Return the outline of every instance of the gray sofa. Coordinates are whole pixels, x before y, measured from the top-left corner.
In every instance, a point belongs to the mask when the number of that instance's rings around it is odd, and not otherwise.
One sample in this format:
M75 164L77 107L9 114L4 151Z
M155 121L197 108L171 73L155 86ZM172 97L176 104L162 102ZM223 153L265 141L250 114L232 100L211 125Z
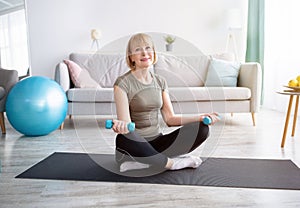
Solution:
M214 57L207 55L176 55L169 53L158 53L158 60L152 70L156 73L165 77L168 83L170 96L175 112L181 114L195 114L216 111L222 113L251 113L252 117L253 125L255 125L255 113L259 111L261 92L261 69L259 63L241 63L238 73L236 86L222 86L222 77L219 84L207 86L207 81L208 73L212 60L219 60L220 57ZM71 53L68 59L78 64L81 68L85 70L80 73L88 73L98 85L94 87L89 86L85 87L75 87L72 81L69 67L63 61L56 66L55 75L55 79L62 87L65 91L69 102L68 111L68 115L108 115L115 116L116 113L113 95L113 83L118 76L129 70L126 64L124 54L96 53Z

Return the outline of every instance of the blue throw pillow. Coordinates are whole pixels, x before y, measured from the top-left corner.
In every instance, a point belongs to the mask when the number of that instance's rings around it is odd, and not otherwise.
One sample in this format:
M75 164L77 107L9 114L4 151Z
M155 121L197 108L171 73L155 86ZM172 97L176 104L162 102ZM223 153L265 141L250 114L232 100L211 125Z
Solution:
M208 68L208 71L205 83L205 86L217 86L232 87L236 87L237 85L237 80L241 64L240 63L227 61L212 58L212 59Z

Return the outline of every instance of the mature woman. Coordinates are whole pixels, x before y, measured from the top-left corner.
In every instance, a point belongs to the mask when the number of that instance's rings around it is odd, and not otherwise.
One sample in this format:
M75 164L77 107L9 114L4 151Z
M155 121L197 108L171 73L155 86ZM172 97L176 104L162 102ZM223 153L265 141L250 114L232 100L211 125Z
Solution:
M194 116L183 116L175 114L169 97L167 84L164 78L151 72L151 66L157 62L157 56L153 42L150 36L146 34L140 33L132 36L128 43L126 54L127 64L131 70L118 78L114 85L114 96L117 112L117 119L113 120L113 130L117 133L116 142L116 160L120 166L120 171L123 172L128 170L151 167L160 168L163 170L176 170L184 168L197 168L202 162L200 157L184 156L197 148L206 140L209 134L209 127L201 122L205 116L209 116L213 124L219 120L217 113L210 113ZM162 134L159 124L159 111L162 115L162 118L168 126L179 126L181 127L168 134ZM135 122L136 128L135 132L129 132L126 125L130 122Z

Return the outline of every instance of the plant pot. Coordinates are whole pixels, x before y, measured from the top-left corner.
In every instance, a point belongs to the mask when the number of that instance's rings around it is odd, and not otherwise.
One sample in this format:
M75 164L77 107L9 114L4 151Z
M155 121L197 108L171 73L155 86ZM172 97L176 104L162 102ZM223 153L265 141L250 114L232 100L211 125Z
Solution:
M166 51L172 51L173 49L173 44L166 44Z

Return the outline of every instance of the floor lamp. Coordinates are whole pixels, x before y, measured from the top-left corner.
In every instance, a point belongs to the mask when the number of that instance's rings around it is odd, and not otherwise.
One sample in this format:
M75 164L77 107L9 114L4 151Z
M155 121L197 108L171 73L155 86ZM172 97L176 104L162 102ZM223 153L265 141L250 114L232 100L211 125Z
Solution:
M229 46L231 42L233 46L233 50L235 61L239 60L238 59L237 46L235 36L232 30L233 29L229 29L227 37L226 44L225 52L229 52Z
M240 30L241 30L242 26L241 19L241 10L239 9L231 9L227 11L227 18L228 32L227 36L226 45L225 51L228 52L229 50L229 46L232 42L234 57L235 55L235 61L239 60L238 56L236 40L235 35L235 31Z

